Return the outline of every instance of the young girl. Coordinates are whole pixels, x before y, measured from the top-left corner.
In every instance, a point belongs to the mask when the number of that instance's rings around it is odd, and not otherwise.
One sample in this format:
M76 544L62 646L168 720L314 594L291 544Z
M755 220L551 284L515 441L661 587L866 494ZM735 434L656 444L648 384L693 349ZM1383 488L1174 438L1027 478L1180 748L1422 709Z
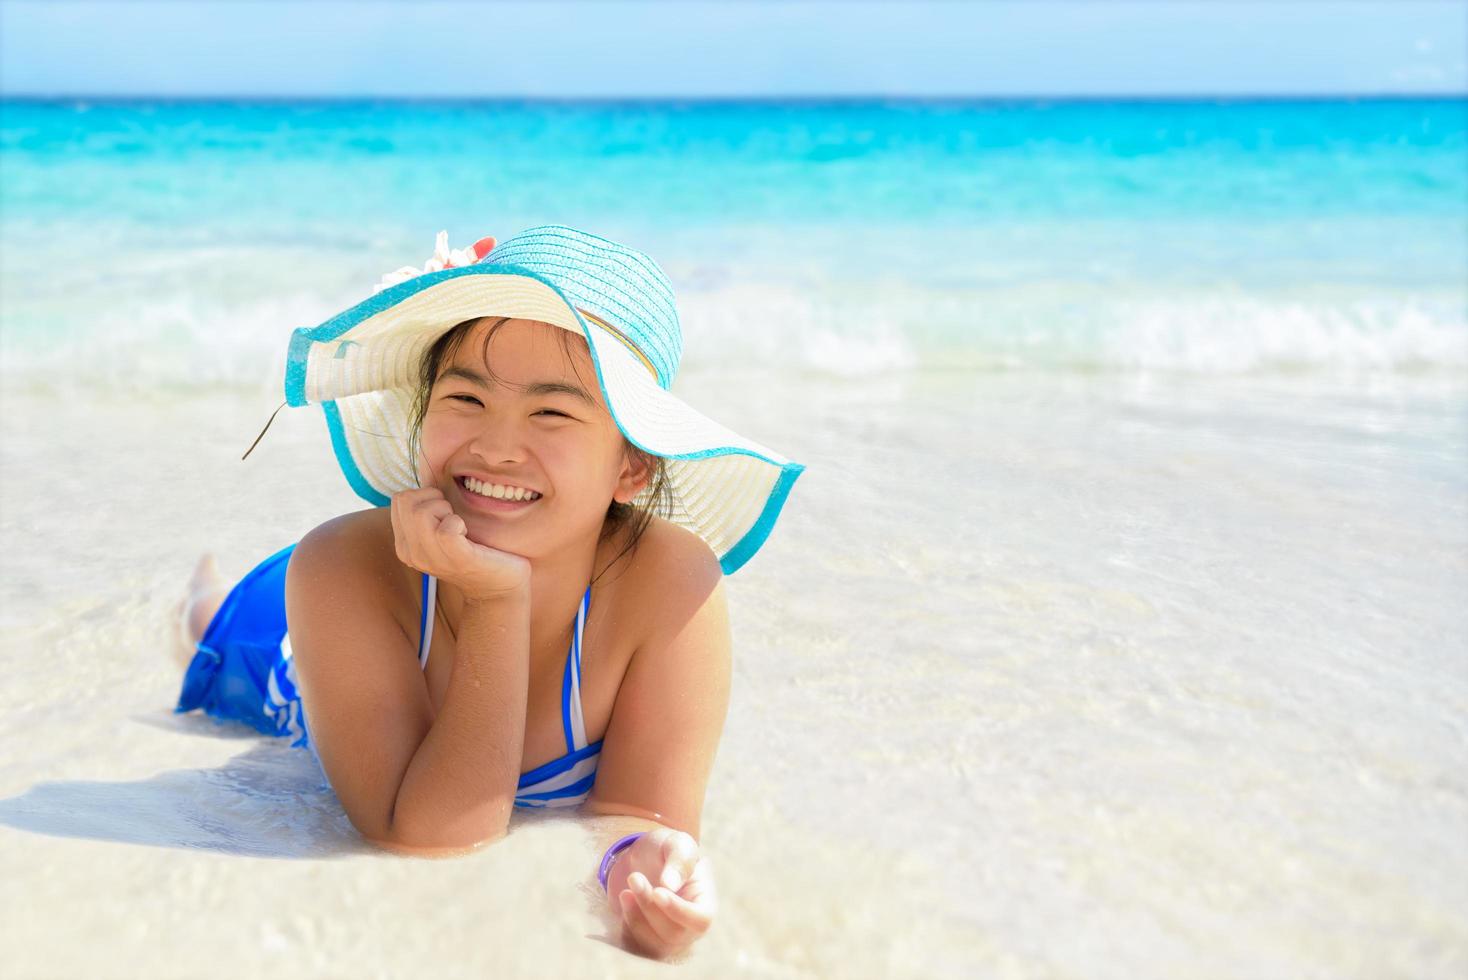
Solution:
M630 947L661 956L685 948L710 927L716 906L712 873L697 844L702 802L727 707L731 649L721 578L749 560L768 534L801 467L709 420L669 393L683 347L671 285L659 267L642 253L564 226L545 226L450 253L441 232L434 260L390 274L372 297L291 339L285 382L290 405L323 404L338 461L354 490L377 507L333 518L256 567L224 595L209 558L200 563L184 613L194 651L177 708L240 720L311 748L354 826L370 841L410 853L441 852L489 842L505 834L513 807L576 806L619 818L597 873Z

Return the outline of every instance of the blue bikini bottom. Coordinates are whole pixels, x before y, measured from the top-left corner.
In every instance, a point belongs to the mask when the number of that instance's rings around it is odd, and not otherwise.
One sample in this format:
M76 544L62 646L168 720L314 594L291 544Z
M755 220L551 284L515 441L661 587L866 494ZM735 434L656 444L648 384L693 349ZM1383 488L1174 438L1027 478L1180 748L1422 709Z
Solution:
M294 543L271 555L246 574L231 590L209 624L186 671L175 712L182 713L201 708L210 716L244 723L267 735L296 735L295 745L310 747L286 637L285 574Z

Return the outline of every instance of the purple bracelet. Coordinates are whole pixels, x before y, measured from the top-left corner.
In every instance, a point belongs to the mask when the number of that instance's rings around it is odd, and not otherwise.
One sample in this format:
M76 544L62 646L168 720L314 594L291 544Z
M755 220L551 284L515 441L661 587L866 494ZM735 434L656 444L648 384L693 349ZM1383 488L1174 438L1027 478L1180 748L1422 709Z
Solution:
M633 845L636 841L648 832L644 831L628 835L618 840L609 847L602 858L598 874L599 881L605 893L608 888L608 874L611 865L621 851Z

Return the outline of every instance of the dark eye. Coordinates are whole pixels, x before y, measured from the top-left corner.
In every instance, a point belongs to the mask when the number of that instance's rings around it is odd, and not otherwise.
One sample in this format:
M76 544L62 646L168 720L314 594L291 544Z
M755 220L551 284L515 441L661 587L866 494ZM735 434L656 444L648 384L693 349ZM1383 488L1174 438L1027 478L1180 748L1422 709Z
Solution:
M457 400L478 405L482 404L478 399L471 395L465 394L457 393L446 396L451 400Z
M556 410L548 409L542 409L535 414L559 416L562 417L570 417Z

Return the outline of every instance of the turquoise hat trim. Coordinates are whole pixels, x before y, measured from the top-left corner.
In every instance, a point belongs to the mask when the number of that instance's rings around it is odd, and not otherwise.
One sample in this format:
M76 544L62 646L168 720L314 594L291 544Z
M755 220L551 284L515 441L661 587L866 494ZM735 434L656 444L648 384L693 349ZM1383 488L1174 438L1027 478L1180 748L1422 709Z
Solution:
M791 463L782 466L780 475L758 519L748 532L719 560L724 574L731 574L740 568L759 550L773 529L786 499L796 479L806 468L801 464Z
M386 506L390 504L390 497L373 487L360 470L351 452L346 438L344 426L337 403L333 400L322 404L335 456L349 484L360 497L377 506Z

